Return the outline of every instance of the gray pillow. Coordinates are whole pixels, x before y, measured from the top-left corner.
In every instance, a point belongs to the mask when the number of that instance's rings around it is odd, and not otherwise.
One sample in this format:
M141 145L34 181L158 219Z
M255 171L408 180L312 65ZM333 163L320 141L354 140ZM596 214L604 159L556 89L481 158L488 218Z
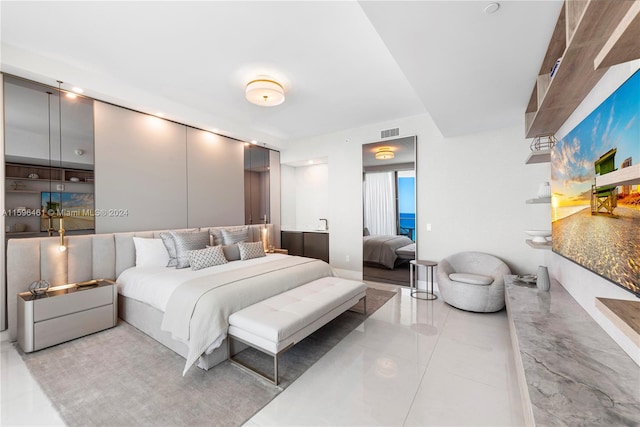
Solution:
M190 266L188 252L192 250L205 249L210 241L209 234L207 231L199 232L179 232L169 231L175 243L176 255L176 269L185 268Z
M209 229L209 232L212 237L212 242L211 242L213 246L222 245L223 243L223 239L222 234L220 229Z
M239 253L240 251L241 260L245 260L262 257L265 257L266 255L264 251L263 244L262 242L255 242L247 243L239 242L238 245Z
M204 249L188 251L188 257L191 268L193 271L213 266L225 264L228 262L224 255L223 250L221 246L210 246Z
M229 261L234 261L241 260L241 257L239 249L238 244L235 244L231 245L226 245L222 246L225 258Z
M223 245L230 245L236 243L248 241L249 239L248 233L249 229L245 225L245 227L232 228L222 229L221 231L223 239Z
M177 265L176 252L175 242L170 232L160 232L160 236L166 248L169 255L169 261L166 267L174 267Z

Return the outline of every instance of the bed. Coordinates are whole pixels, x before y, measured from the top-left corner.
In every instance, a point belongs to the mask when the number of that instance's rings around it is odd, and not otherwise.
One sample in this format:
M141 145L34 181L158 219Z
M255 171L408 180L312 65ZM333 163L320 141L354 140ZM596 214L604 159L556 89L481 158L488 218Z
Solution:
M381 265L389 269L394 269L396 265L415 258L415 243L409 238L405 236L391 235L370 235L363 237L363 258L364 262L370 265Z
M226 312L248 305L318 278L333 275L331 266L319 260L274 254L252 260L230 262L224 265L200 270L161 268L140 268L136 266L136 253L133 238L158 239L162 231L152 231L72 236L66 237L67 251L58 251L59 237L16 239L9 240L7 251L8 319L10 341L16 340L16 294L27 290L28 284L36 280L47 279L53 286L99 278L117 280L119 284L118 311L119 317L187 359L184 372L194 364L203 369L208 369L225 360L229 354L224 339L226 335ZM197 301L202 300L214 304L229 300L229 307L216 314ZM264 225L251 225L249 230L250 241L259 241ZM196 314L196 325L190 326L188 307ZM269 225L269 235L274 236L273 227ZM200 228L200 230L218 229L223 227ZM168 312L170 319L164 320Z

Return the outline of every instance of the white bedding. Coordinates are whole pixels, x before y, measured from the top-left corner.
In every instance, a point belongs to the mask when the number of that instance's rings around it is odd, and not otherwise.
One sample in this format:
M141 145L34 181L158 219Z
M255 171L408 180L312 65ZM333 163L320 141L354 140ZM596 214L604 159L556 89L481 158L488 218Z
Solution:
M235 270L287 257L287 255L279 254L267 254L267 256L243 261L233 261L225 264L194 271L189 268L179 269L168 267L132 267L123 271L117 280L119 294L146 303L164 312L170 297L174 290L183 283L192 279L209 275L215 272L222 272Z

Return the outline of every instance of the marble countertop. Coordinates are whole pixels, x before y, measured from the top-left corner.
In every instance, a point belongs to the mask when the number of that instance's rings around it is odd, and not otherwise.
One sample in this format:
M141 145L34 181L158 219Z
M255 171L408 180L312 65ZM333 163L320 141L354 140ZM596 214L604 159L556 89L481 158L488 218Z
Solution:
M510 321L517 340L532 411L536 425L544 426L559 425L605 425L614 426L640 425L640 368L604 331L557 281L552 280L550 292L539 292L536 287L513 285L513 276L505 276L505 297Z

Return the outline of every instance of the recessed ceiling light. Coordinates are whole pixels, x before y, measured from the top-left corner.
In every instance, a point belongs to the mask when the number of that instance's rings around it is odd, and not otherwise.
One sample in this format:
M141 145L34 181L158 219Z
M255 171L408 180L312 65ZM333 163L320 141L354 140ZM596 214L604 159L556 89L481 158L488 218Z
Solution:
M77 98L77 95L73 93L69 92L66 92L66 97L73 99Z
M309 160L308 163L309 165L310 163L310 165L314 163L314 161L313 160Z
M256 140L252 140L251 143L252 144L257 145L258 142Z
M80 94L84 92L85 91L81 88L77 87L73 87L71 90L76 93Z
M492 14L496 12L500 8L500 4L496 2L492 2L492 3L487 4L484 9L484 12L488 14Z
M158 112L157 111L156 116L160 117L164 117L164 113L160 112Z

